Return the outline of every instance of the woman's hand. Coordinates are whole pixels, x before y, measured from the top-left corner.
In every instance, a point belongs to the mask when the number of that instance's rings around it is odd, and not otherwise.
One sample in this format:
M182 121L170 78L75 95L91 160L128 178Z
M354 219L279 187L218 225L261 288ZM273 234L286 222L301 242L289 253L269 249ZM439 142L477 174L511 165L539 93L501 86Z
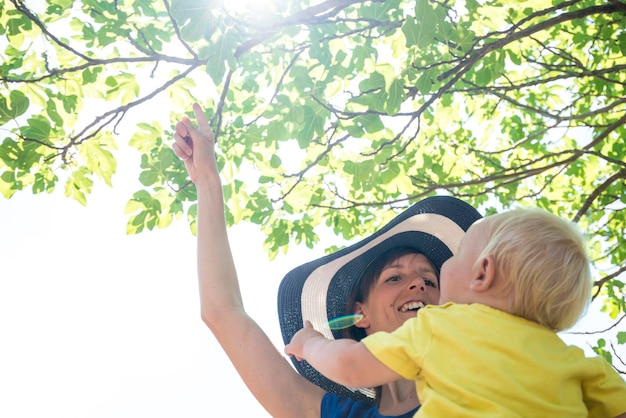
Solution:
M187 116L183 116L181 120L176 124L174 136L175 141L172 147L176 155L183 160L191 180L196 184L205 176L214 177L219 178L214 148L215 142L215 137L201 108L196 102L193 109L198 126L197 129Z

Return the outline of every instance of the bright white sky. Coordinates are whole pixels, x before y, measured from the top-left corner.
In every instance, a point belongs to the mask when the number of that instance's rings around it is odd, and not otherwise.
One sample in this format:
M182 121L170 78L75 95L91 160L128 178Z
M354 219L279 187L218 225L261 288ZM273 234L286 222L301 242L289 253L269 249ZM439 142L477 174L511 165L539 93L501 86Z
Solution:
M100 418L244 416L268 416L245 387L210 332L200 320L195 263L195 239L182 219L164 230L148 231L131 237L125 234L126 216L122 213L127 200L140 187L136 173L140 158L135 154L135 159L114 177L114 189L98 184L85 207L63 197L61 188L52 195L33 195L29 192L19 193L8 201L0 197L0 394L0 418ZM262 249L262 235L252 227L231 229L231 241L247 308L279 348L283 348L276 311L277 286L287 271L298 264L318 256L322 250L297 249L271 263Z

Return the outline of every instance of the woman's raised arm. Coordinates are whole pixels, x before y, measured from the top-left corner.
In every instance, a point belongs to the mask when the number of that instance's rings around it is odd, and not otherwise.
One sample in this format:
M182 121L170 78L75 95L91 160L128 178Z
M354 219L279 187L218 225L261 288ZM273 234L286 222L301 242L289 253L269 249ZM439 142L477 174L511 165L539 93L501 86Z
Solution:
M184 160L188 172L197 189L198 204L197 221L197 254L199 285L202 318L223 348L247 386L256 398L273 417L319 417L321 401L325 392L298 374L281 354L253 319L247 315L244 308L235 267L227 235L222 188L215 157L215 141L206 118L199 105L194 104L193 108L198 125L197 129L186 115L176 126L173 149L177 156Z

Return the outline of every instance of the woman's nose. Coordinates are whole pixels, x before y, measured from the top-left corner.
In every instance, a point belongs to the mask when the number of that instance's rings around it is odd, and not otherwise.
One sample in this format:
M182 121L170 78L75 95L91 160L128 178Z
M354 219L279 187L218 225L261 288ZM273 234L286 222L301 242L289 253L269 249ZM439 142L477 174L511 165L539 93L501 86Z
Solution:
M423 279L418 279L416 278L410 282L409 287L410 290L418 289L424 292L426 289L425 283Z

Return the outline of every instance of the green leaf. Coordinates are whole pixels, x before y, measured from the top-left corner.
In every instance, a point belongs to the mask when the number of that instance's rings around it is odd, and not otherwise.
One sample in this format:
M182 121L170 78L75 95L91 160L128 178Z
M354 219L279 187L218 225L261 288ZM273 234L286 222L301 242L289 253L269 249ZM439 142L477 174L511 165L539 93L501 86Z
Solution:
M384 108L386 113L392 115L398 112L403 101L405 97L404 92L404 83L402 79L394 79L387 91L387 99Z
M483 67L483 68L476 72L475 75L475 80L477 85L482 86L486 86L492 81L493 75L491 68L487 67Z
M435 80L438 74L434 69L428 69L430 70L423 71L420 75L415 85L419 92L424 95L429 94L435 82Z
M406 44L407 48L416 47L420 49L426 48L432 45L436 32L436 24L437 20L432 8L427 0L418 0L415 12L415 16L408 16L402 26L402 31L406 39Z
M87 68L83 70L82 75L82 80L83 84L90 84L95 82L98 80L98 76L101 72L102 74L103 68L101 67L97 67L93 68Z
M173 219L172 214L182 212L180 206L172 196L167 191L163 189L154 194L143 191L136 192L126 206L125 213L130 213L135 214L129 217L126 230L128 234L135 234L140 232L144 229L153 229L157 227L162 228L168 226Z
M236 63L235 62L234 53L237 46L238 35L233 31L229 30L222 34L216 42L210 44L208 48L208 61L206 67L207 72L211 77L215 84L221 84L222 80L227 69L235 68Z
M302 150L308 147L309 143L315 136L323 133L325 119L322 115L322 109L318 107L314 108L308 106L303 107L304 113L304 122L302 127L298 133L298 142Z
M30 102L24 93L18 90L11 90L8 101L5 97L0 97L0 125L1 125L20 116L25 113L29 106Z
M522 64L522 57L518 54L509 49L508 51L507 49L507 53L511 61L516 65L518 65L518 66Z
M281 160L279 156L275 154L271 156L270 161L270 166L273 168L279 168L281 165Z
M28 125L22 127L21 132L22 136L31 139L42 141L47 141L50 135L51 129L50 125L49 120L40 115L36 115L28 119Z
M373 133L377 132L382 131L385 127L379 115L373 114L367 114L357 118L358 123L362 125L364 130L369 133Z
M16 181L13 173L9 171L5 171L0 174L0 193L7 199L11 198L12 195L17 191L21 189Z
M85 141L80 148L80 154L84 159L87 167L105 181L107 185L111 186L112 175L116 172L117 163L112 153L105 148L106 145L92 141Z
M172 0L170 8L170 12L182 28L181 31L182 38L186 41L193 42L203 39L209 39L216 27L216 23L213 14L213 5L220 2L199 2L196 0Z
M55 101L51 100L47 102L46 113L50 119L51 120L56 124L62 126L64 122L62 118L57 111Z
M158 122L155 122L150 124L141 122L137 124L137 127L142 130L134 133L129 142L129 145L136 148L142 154L146 153L152 149L157 145L159 139L163 134L161 126Z
M90 193L94 182L88 177L88 171L82 167L72 173L68 179L65 186L65 193L66 197L72 198L84 206L87 204L86 195Z

